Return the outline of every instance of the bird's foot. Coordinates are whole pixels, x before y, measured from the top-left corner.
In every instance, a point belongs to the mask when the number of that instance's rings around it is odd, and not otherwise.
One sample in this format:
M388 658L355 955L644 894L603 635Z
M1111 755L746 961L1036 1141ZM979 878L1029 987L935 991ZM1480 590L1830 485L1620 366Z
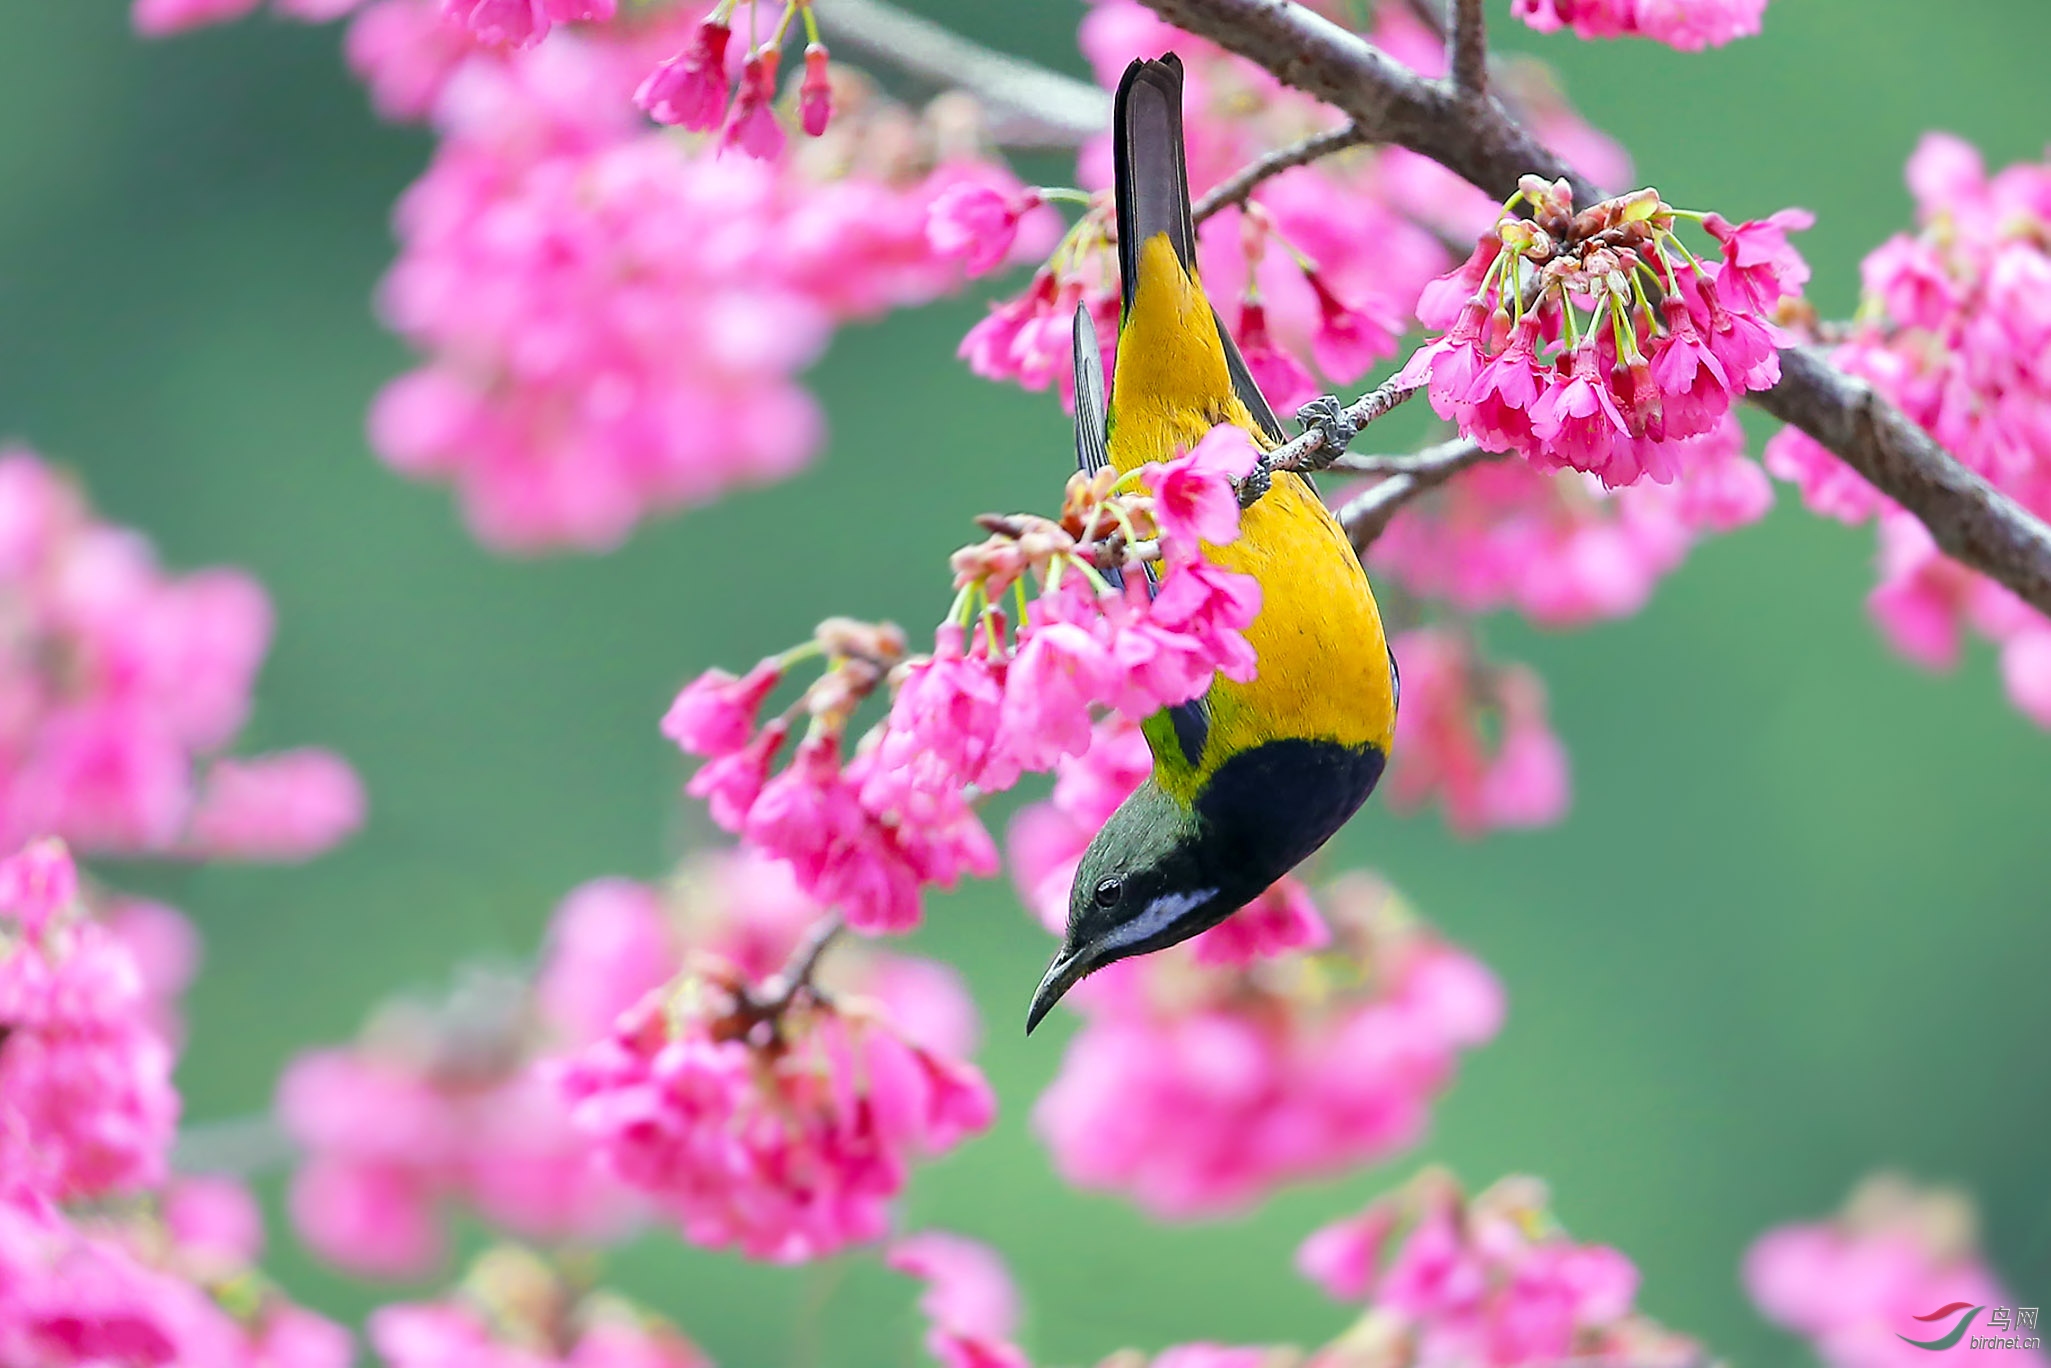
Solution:
M1311 458L1315 468L1329 467L1361 431L1337 397L1329 394L1315 398L1297 410L1296 420L1305 434L1314 431L1320 434L1322 441L1318 450Z

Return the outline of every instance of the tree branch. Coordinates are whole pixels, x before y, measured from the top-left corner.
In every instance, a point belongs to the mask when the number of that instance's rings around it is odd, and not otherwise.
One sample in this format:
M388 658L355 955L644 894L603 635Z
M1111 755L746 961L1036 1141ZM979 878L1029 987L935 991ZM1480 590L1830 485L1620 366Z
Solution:
M882 0L837 0L817 7L816 17L827 38L864 56L940 86L963 89L979 97L990 115L990 134L1005 145L1026 148L1071 148L1109 127L1111 97L1098 87L989 49Z
M1488 64L1485 19L1482 0L1454 0L1453 26L1448 40L1449 68L1455 89L1467 98L1479 98L1486 93Z
M1164 19L1258 63L1284 82L1339 108L1372 141L1393 143L1432 158L1497 197L1507 199L1524 173L1567 179L1582 207L1602 199L1601 191L1518 125L1494 96L1465 97L1449 83L1422 78L1355 34L1290 0L1142 0ZM1782 352L1782 381L1752 402L1815 438L1924 523L1941 549L1958 561L1996 580L2051 617L2051 529L1965 467L1881 396L1798 346Z
M1392 470L1396 472L1341 506L1337 515L1358 556L1363 554L1405 504L1440 485L1467 468L1486 460L1500 459L1500 454L1485 451L1469 439L1455 439L1426 449L1409 457L1348 458L1347 464L1353 468Z
M845 927L844 920L839 912L831 912L817 919L793 949L783 968L757 991L746 995L743 1010L762 1019L772 1019L789 1008L800 992L817 992L813 980L822 956Z
M1192 208L1193 221L1200 224L1224 208L1242 204L1261 183L1289 169L1312 162L1367 141L1367 136L1355 125L1350 124L1305 138L1266 154L1208 192Z

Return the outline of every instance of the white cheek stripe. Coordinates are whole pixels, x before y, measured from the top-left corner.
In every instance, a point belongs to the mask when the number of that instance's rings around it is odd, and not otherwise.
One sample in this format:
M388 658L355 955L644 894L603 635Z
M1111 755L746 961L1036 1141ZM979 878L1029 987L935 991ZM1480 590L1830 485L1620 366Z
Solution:
M1197 907L1215 897L1219 891L1216 887L1179 893L1166 894L1153 899L1135 918L1113 929L1101 943L1106 949L1123 949L1153 936Z

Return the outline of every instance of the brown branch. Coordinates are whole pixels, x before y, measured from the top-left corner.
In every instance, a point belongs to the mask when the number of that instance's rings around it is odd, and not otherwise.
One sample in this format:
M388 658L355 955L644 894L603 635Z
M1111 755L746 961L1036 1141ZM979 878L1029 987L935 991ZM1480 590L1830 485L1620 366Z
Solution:
M1337 515L1357 554L1363 554L1400 509L1410 501L1446 482L1458 473L1482 461L1500 459L1500 454L1485 451L1469 439L1456 439L1428 448L1409 457L1349 458L1361 468L1377 468L1397 471L1341 506Z
M1353 33L1290 0L1142 0L1165 20L1252 60L1284 82L1339 108L1372 141L1394 143L1431 158L1495 196L1507 199L1524 173L1566 179L1583 207L1602 199L1599 189L1514 121L1495 96L1466 97L1449 82L1424 79ZM1955 559L2005 585L2051 617L2051 529L1965 467L1884 398L1798 346L1782 352L1782 379L1774 389L1751 397L1761 408L1814 437L1923 522L1941 549Z
M1488 64L1485 19L1482 0L1454 0L1453 26L1447 42L1449 68L1455 89L1465 97L1477 99L1486 94Z
M1112 105L1108 94L1096 86L987 48L883 0L837 0L817 7L817 19L828 40L935 85L963 89L978 97L988 112L992 136L1005 145L1022 148L1071 148L1108 127Z
M1224 208L1243 204L1261 183L1281 173L1365 142L1366 137L1357 126L1350 124L1311 136L1266 154L1208 192L1192 207L1193 220L1200 224Z
M813 923L791 953L782 969L762 985L759 993L749 994L743 1006L745 1014L757 1020L772 1020L788 1009L800 993L817 993L813 980L821 958L844 928L844 919L837 911L821 917Z

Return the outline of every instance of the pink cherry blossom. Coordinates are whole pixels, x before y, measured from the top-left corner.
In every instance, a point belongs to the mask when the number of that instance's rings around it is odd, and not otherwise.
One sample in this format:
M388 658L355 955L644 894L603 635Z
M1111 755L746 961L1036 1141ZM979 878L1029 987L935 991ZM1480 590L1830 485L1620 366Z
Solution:
M1019 1303L1010 1274L995 1251L976 1241L943 1231L925 1230L898 1239L887 1251L889 1266L926 1283L918 1305L927 1322L926 1348L941 1368L1030 1368L1030 1360L1014 1339ZM1152 1357L1131 1350L1104 1358L1098 1368L1256 1368L1298 1360L1295 1351L1262 1347L1235 1348L1197 1343L1173 1346Z
M1919 1189L1896 1176L1878 1175L1863 1182L1837 1217L1824 1222L1784 1225L1761 1236L1745 1255L1742 1278L1753 1301L1767 1318L1808 1340L1828 1368L1902 1368L1929 1362L1929 1351L1903 1341L1939 1339L1957 1320L1924 1321L1920 1318L1960 1302L1984 1308L2015 1304L1985 1265L1975 1243L1973 1211L1964 1197L1950 1191ZM1947 1354L1973 1364L2046 1363L2042 1352L1959 1344ZM1972 1335L2001 1334L1983 1314L1972 1327Z
M1727 413L1712 431L1686 443L1688 457L1675 483L1662 486L1646 480L1612 492L1573 470L1547 475L1520 461L1489 462L1466 471L1434 495L1406 506L1369 551L1367 567L1414 592L1472 614L1507 606L1546 626L1570 626L1642 610L1659 581L1682 565L1691 546L1706 532L1726 532L1758 520L1771 505L1771 487L1756 463L1746 458L1736 417Z
M1607 1246L1578 1244L1551 1218L1544 1185L1531 1178L1511 1177L1470 1198L1441 1170L1425 1170L1404 1188L1313 1234L1299 1250L1298 1266L1335 1299L1366 1303L1365 1315L1339 1343L1404 1342L1419 1368L1443 1368L1480 1362L1510 1368L1573 1361L1684 1365L1702 1352L1700 1346L1661 1327L1634 1309L1639 1276L1627 1257Z
M270 634L270 607L256 582L229 569L168 576L139 534L97 522L77 489L34 454L17 448L0 455L0 611L13 626L0 656L0 846L13 847L38 834L58 834L86 853L219 856L244 859L305 858L328 848L354 830L361 786L343 761L325 752L305 751L241 760L217 758L241 728ZM253 784L263 787L266 813L253 815L246 801Z
M349 1334L341 1327L292 1303L250 1266L256 1252L253 1203L244 1191L216 1180L203 1185L182 1182L165 1194L162 1218L135 1207L76 1217L40 1203L0 1202L0 1361L30 1368L68 1368L72 1365L264 1365L268 1368L347 1368L353 1358Z
M49 1199L70 1200L134 1191L162 1180L180 1104L170 1082L171 1049L154 1028L141 970L120 937L85 915L62 843L46 841L0 862L0 1068L0 1190L24 1189Z
M774 162L783 154L786 136L774 110L776 70L774 50L751 53L744 61L735 99L727 117L720 143L721 151L737 148L758 160Z
M1647 37L1684 51L1697 51L1758 33L1768 0L1512 0L1512 13L1542 33L1570 26L1583 39L1636 35Z
M576 1124L609 1172L647 1195L675 1221L686 1240L709 1247L735 1246L751 1257L783 1262L805 1261L882 1236L913 1159L938 1155L990 1125L995 1101L974 1066L916 1045L896 1030L885 1013L855 1013L806 997L780 1010L773 1020L756 1019L733 985L695 977L650 996L621 1017L610 1036L575 1053L559 1073Z
M1201 277L1273 408L1285 415L1318 391L1312 366L1331 384L1355 383L1372 362L1390 354L1422 287L1449 264L1439 236L1470 237L1493 221L1489 200L1441 168L1401 150L1363 148L1273 177L1254 189L1248 209L1228 206L1199 227L1197 254ZM1184 123L1192 188L1198 196L1258 157L1329 124L1331 111L1236 56L1164 23L1133 0L1092 0L1079 39L1100 83L1114 88L1127 61L1175 50L1184 63L1188 91ZM1107 366L1114 364L1118 293L1109 195L1099 195L1024 293L1002 302L964 341L962 352L977 374L1039 390L1055 382L1067 393L1070 318L1078 304L1086 305L1097 322ZM1078 180L1099 192L1110 185L1111 158L1108 136L1084 147ZM1376 6L1374 37L1394 42L1405 19L1391 6Z
M1294 887L1263 900L1188 944L1104 969L1070 994L1086 1022L1069 1046L1059 1074L1034 1108L1034 1123L1064 1178L1080 1187L1121 1192L1155 1215L1182 1219L1241 1209L1281 1184L1332 1174L1396 1153L1419 1139L1433 1096L1447 1083L1460 1050L1490 1039L1501 1021L1501 989L1479 963L1433 937L1387 889L1369 878L1352 877L1333 888L1320 918ZM1377 966L1371 982L1356 977L1367 962Z
M288 1197L299 1236L321 1257L360 1275L412 1278L432 1269L443 1255L443 1213L456 1202L471 1204L496 1225L530 1238L599 1240L622 1234L634 1216L636 1203L592 1163L557 1092L531 1066L524 989L501 980L475 977L442 1004L398 1003L374 1017L361 1042L352 1048L309 1052L294 1060L279 1083L278 1120L303 1154Z
M1013 1341L1019 1316L1018 1299L1008 1271L995 1251L975 1241L941 1231L924 1231L895 1240L886 1254L891 1268L922 1280L928 1285L918 1304L929 1325L924 1343L943 1368L1028 1368L1028 1360Z
M369 1340L387 1368L646 1368L710 1368L710 1360L674 1326L607 1290L590 1288L588 1278L517 1247L497 1246L478 1256L453 1294L440 1301L390 1304L372 1312L368 1326Z
M968 176L1015 192L1005 169L954 154L869 88L842 96L830 129L775 157L783 142L770 52L751 56L730 111L716 31L620 26L516 52L460 57L430 101L440 139L426 174L404 195L397 216L401 252L380 293L385 321L423 354L421 364L386 387L369 415L372 447L404 476L454 486L470 527L492 546L515 551L616 546L642 518L710 500L738 485L786 479L811 458L823 436L816 406L797 380L841 322L932 299L961 283L961 265L934 252L924 232L933 199ZM694 126L722 119L729 149L652 130L633 105L636 88L653 114ZM670 66L648 73L648 43L690 44Z
M802 56L804 69L800 87L799 102L801 126L806 135L815 138L825 134L832 115L832 87L829 75L829 53L824 44L814 42L807 45Z
M742 751L754 735L757 715L765 699L783 679L783 664L772 657L759 663L740 679L718 668L708 670L679 693L661 722L661 732L688 754L714 759Z
M1990 176L1973 148L1948 135L1930 134L1909 161L1908 179L1918 204L1918 228L1883 241L1862 264L1865 297L1849 335L1831 350L1834 363L1892 400L1950 452L2039 517L2051 513L2051 373L2034 361L2051 342L2051 251L2025 228L2051 199L2051 170L2042 163L2022 163ZM1810 510L1847 523L1877 521L1880 579L1868 600L1869 611L1895 649L1928 668L1946 668L1960 658L1968 631L1997 645L2010 698L2032 720L2050 720L2051 667L2035 637L2041 621L2005 590L1943 557L1922 527L1806 434L1789 427L1774 437L1766 450L1767 469L1796 485Z
M254 11L263 0L135 0L130 14L135 30L147 37L161 37L188 29L240 18Z
M1392 808L1412 811L1436 797L1454 830L1471 835L1493 828L1541 826L1560 821L1569 802L1568 762L1563 747L1549 729L1542 682L1527 668L1479 661L1470 643L1453 632L1423 627L1399 635L1391 644L1403 677L1404 693L1387 792Z
M1434 409L1487 451L1515 451L1543 469L1571 468L1595 475L1609 488L1680 479L1724 424L1735 398L1778 381L1778 333L1764 317L1806 282L1809 269L1787 240L1787 232L1808 226L1813 217L1798 209L1734 226L1716 214L1701 216L1724 254L1721 263L1703 264L1674 235L1682 216L1647 189L1575 212L1568 186L1527 178L1518 196L1531 217L1507 213L1468 260L1427 289L1418 308L1432 320L1451 318L1449 330L1414 353L1396 378L1427 389ZM1621 280L1638 280L1628 305ZM1663 297L1657 310L1645 302L1652 293ZM1557 242L1540 218L1565 235Z
M730 90L726 66L726 51L731 32L727 24L708 18L694 29L689 47L661 64L645 78L635 93L635 103L658 123L680 126L697 131L708 131L721 125Z
M348 764L328 751L309 749L270 754L247 760L223 759L209 769L191 819L190 844L209 858L282 861L302 861L330 849L358 829L363 821L365 798L362 784Z
M495 46L527 47L544 39L556 23L609 21L615 14L616 0L441 0L446 20L467 27L479 42Z
M938 256L961 261L970 276L984 275L1008 262L1017 248L1021 223L1044 202L1035 189L1007 194L1003 188L976 180L963 180L942 191L931 203L926 231L928 241Z

